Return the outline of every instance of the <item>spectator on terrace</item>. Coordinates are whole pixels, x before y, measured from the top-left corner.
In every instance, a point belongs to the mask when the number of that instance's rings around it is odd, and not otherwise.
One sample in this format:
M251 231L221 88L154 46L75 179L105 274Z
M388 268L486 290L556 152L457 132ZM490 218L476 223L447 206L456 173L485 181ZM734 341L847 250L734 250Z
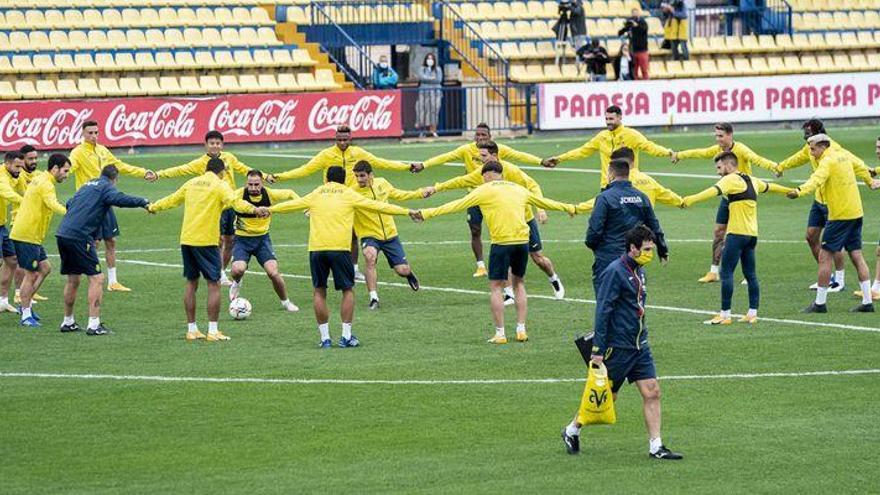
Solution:
M378 66L374 69L372 78L373 88L376 89L394 89L397 87L398 79L398 75L394 69L390 67L387 56L385 55L380 56Z
M601 45L598 39L593 39L590 44L584 46L579 49L577 53L579 60L586 64L590 81L603 81L607 80L607 65L610 60L607 50Z
M625 34L629 35L631 53L633 54L634 64L634 79L641 79L645 80L649 79L648 27L645 19L641 17L641 12L639 8L634 8L631 13L631 17L627 19L623 28L619 30L618 35L622 36Z
M419 80L419 94L416 106L416 128L420 130L420 137L424 137L428 133L437 138L437 127L442 97L442 85L443 77L442 70L437 66L436 59L433 53L428 53L424 58L422 66L418 72Z
M664 30L664 40L669 42L672 53L673 60L689 60L689 55L687 43L689 38L689 33L688 10L684 0L673 0L672 3L662 3L661 8L664 14L665 23Z
M615 75L615 80L623 81L626 80L632 80L634 75L633 59L630 52L630 48L628 44L623 44L618 55L614 58L612 63Z

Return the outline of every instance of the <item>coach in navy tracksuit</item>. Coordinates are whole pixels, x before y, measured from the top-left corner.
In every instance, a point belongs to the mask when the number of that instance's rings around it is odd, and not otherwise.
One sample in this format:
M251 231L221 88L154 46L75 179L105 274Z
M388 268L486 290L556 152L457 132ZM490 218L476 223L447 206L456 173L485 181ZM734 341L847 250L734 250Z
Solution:
M625 380L636 384L642 396L645 421L649 436L649 456L658 459L677 460L683 457L679 454L672 452L663 445L660 435L661 420L660 391L652 354L648 344L648 333L645 321L646 293L643 267L653 259L656 238L652 231L644 225L640 225L624 233L624 253L612 261L600 275L595 320L591 362L604 363L607 369L612 391L615 397ZM579 452L579 437L581 424L577 416L563 431L562 437L568 451L573 454Z
M110 331L100 323L100 307L103 290L103 276L96 249L94 236L106 216L108 210L113 206L125 208L146 208L149 203L147 199L124 194L115 188L119 173L116 166L109 165L103 168L100 177L84 184L67 203L67 213L63 218L55 234L61 261L61 274L68 276L64 293L65 297L65 314L60 330L65 333L79 330L74 318L74 305L81 275L87 275L89 279L89 321L87 331L87 335L105 335Z
M597 197L589 221L585 244L594 251L594 262L592 268L592 278L595 293L598 293L599 276L608 265L626 252L625 239L626 233L637 225L644 224L653 231L657 241L657 253L664 263L668 256L668 250L663 233L648 197L643 193L635 188L629 180L629 163L625 160L619 159L610 161L609 171L612 176L611 182Z

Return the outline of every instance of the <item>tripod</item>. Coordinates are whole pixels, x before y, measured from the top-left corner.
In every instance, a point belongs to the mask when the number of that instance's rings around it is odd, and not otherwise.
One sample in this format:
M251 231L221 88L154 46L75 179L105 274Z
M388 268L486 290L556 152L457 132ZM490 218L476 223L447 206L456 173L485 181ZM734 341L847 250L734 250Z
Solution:
M554 43L555 57L554 64L561 68L565 61L565 47L568 40L571 39L571 24L568 11L562 11L557 22L556 39Z

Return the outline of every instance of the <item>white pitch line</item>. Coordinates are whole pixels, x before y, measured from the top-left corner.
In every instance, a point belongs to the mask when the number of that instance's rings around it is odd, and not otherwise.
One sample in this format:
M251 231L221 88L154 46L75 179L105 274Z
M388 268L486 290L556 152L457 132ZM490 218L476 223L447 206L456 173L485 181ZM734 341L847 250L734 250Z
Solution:
M547 384L584 382L584 378L505 379L465 379L431 380L406 379L396 380L372 379L336 379L229 377L197 377L150 375L129 375L17 372L0 372L0 378L20 378L129 381L158 382L228 383L237 384L332 385L488 385L511 384ZM744 380L768 378L790 378L840 376L850 376L880 374L880 369L859 369L855 370L838 370L794 372L742 373L706 375L675 375L658 377L662 381L738 380Z
M876 333L880 333L880 328L866 327L834 323L818 322L788 319L762 317L759 320L770 322L811 327L820 327ZM647 305L647 308L664 311L704 315L715 315L718 311L703 310L691 308L677 307L658 305ZM478 290L420 285L420 289L424 290L483 296L487 296L487 292ZM135 260L118 259L119 262L148 266L175 268L182 268L182 264L163 263ZM410 289L408 284L378 281L378 284L384 286ZM566 298L561 301L590 304L596 304L595 300L576 298ZM528 298L557 301L556 297L531 293ZM286 278L311 280L310 276L282 273L281 275ZM255 271L249 271L246 273L257 274L262 273ZM734 314L735 318L743 315Z

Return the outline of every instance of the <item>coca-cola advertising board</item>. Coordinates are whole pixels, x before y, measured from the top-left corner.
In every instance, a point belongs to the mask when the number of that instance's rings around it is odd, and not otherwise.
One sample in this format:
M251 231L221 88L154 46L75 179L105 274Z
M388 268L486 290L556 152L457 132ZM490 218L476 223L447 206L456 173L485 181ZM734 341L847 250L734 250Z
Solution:
M880 115L880 72L859 73L719 78L552 84L541 85L539 89L539 125L542 130L604 127L604 111L610 105L621 106L625 124L633 126L692 124L707 124L721 121L734 122L780 121L827 118L875 117Z
M174 145L200 143L208 130L221 131L228 142L315 140L331 138L336 127L343 124L350 126L356 138L369 137L396 137L402 134L400 91L364 91L362 92L233 95L213 97L153 98L125 98L90 100L21 101L0 103L0 149L17 148L26 144L48 149L70 149L81 141L81 124L88 120L97 120L101 127L100 142L109 147L126 146Z

